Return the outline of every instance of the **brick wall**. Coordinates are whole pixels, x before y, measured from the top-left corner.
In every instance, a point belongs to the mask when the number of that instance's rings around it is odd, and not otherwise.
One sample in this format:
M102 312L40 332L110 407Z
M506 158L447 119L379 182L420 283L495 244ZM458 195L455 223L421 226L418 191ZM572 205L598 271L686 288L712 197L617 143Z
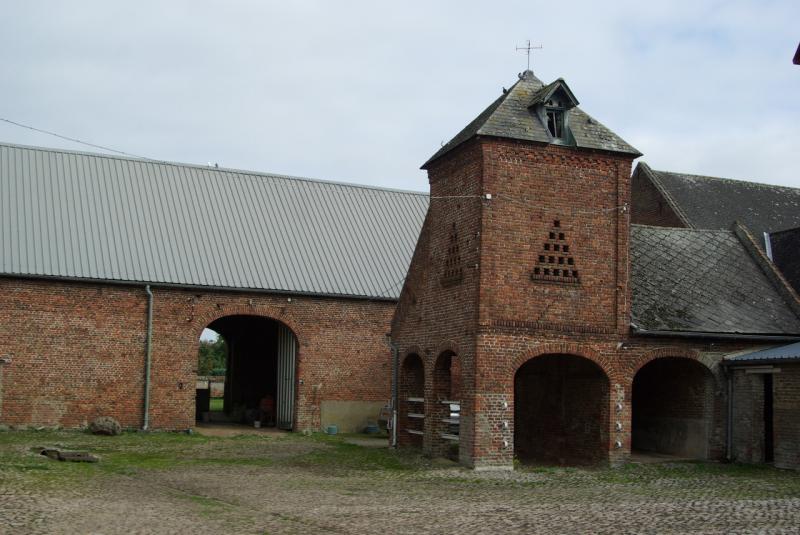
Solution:
M566 332L570 341L595 342L609 337L616 339L628 332L629 305L627 281L628 213L620 208L629 202L630 158L558 146L491 139L484 141L484 190L495 198L484 210L482 230L479 338L476 361L476 406L484 407L483 414L475 421L473 454L486 466L507 465L514 451L510 420L512 415L504 404L513 403L513 379L509 377L509 363L519 356L513 350L530 343L531 339L543 343ZM577 283L564 277L561 258L571 258L578 273ZM561 276L535 277L537 268L558 269ZM609 401L603 398L600 411L606 413ZM598 435L609 439L608 431Z
M432 201L393 322L392 336L402 355L417 353L424 361L426 413L424 448L433 455L447 448L440 438L441 427L433 416L442 370L435 367L436 359L449 349L458 355L461 368L461 433L459 455L463 464L476 467L509 467L515 454L527 453L515 444L515 438L537 435L537 426L575 428L575 433L556 436L556 459L570 457L617 462L627 459L631 446L632 383L640 367L654 358L672 357L701 362L712 378L704 384L707 456L718 459L724 452L724 401L718 364L725 352L740 346L697 340L631 338L629 326L630 294L628 283L629 212L620 208L630 202L630 158L573 148L477 137L434 162L429 169ZM515 400L515 375L526 362L550 355L573 355L594 363L594 378L578 373L544 382L545 394L520 387ZM453 285L442 280L443 269L453 269L446 259L454 222L461 238L475 237L460 249L463 276ZM564 279L563 266L571 266L578 271L578 281ZM534 268L545 266L551 271L537 273ZM536 385L535 377L520 382ZM557 394L563 399L548 406ZM674 407L666 406L662 412L670 413ZM678 372L673 384L681 384Z
M448 158L437 161L429 170L431 200L429 210L422 228L392 324L392 337L399 349L401 358L414 352L422 358L425 378L425 413L431 422L435 419L432 415L442 415L443 407L440 401L446 397L444 392L435 388L433 373L438 357L451 353L457 356L461 372L460 389L463 398L460 455L466 464L470 463L470 427L467 423L474 411L468 406L474 386L473 365L477 314L478 260L481 210L486 201L481 199L482 151L479 143L471 141L452 151ZM449 443L444 442L429 424L423 442L424 449L432 455L449 449ZM453 274L452 239L455 230L457 236L460 273ZM402 445L408 433L400 425L399 440ZM435 422L435 429L441 431L441 426Z
M733 408L735 425L733 429L733 447L732 456L734 460L747 463L759 463L764 461L764 388L763 377L758 374L747 374L742 370L736 370L733 375L734 404Z
M143 383L147 301L144 288L124 286L1 278L0 299L6 308L0 322L0 354L13 354L11 364L2 365L0 423L14 425L82 426L98 415L112 415L128 428L142 425ZM279 320L291 328L299 340L295 424L298 429L319 427L322 400L383 401L389 397L390 359L384 337L395 305L391 302L290 296L258 293L210 292L154 288L154 312L150 422L154 429L184 429L194 426L194 403L199 333L215 319L230 315L259 315Z
M781 373L774 375L773 383L774 401L774 458L775 466L785 468L800 469L800 364L780 365Z
M686 226L670 206L668 202L643 170L638 166L632 177L631 193L632 223L637 224L666 227L682 227Z
M765 374L757 373L746 373L746 368L733 371L734 383L734 412L733 457L737 462L758 463L765 461ZM780 371L772 374L773 410L773 449L775 466L782 468L800 469L800 379L800 364L792 363L774 365Z

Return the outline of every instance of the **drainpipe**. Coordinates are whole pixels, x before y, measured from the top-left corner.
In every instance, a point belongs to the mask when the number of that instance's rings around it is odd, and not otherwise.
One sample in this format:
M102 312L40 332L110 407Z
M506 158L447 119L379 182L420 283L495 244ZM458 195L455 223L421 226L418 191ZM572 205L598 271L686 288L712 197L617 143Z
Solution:
M397 434L398 412L398 401L399 391L398 387L399 371L399 352L397 347L387 335L387 342L391 350L392 356L392 377L391 400L392 411L391 414L391 433L390 442L392 447L397 447Z
M149 415L150 393L151 360L152 350L152 329L153 307L153 294L151 290L150 285L146 285L145 290L148 298L147 309L146 355L145 368L144 402L143 411L143 423L142 430L146 432L149 428Z
M727 415L726 438L726 457L728 461L733 461L733 450L734 402L733 398L734 390L734 386L733 377L734 371L727 366L724 368L727 379L727 395L728 399L727 404Z

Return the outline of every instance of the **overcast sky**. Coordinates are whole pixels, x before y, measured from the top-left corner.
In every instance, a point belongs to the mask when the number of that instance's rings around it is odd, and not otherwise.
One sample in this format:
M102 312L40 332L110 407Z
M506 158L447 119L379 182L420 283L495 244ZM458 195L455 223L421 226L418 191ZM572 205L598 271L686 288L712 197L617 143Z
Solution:
M228 1L112 2L106 1L5 2L0 27L0 116L150 158L195 163L218 162L221 166L425 191L428 183L419 166L512 83L525 67L525 56L513 50L528 38L545 48L533 54L532 70L546 82L563 76L587 111L644 153L643 160L658 169L746 179L800 187L800 67L790 63L800 39L800 4L797 0L736 2L611 2L469 1L433 2ZM0 141L81 150L86 147L0 123Z

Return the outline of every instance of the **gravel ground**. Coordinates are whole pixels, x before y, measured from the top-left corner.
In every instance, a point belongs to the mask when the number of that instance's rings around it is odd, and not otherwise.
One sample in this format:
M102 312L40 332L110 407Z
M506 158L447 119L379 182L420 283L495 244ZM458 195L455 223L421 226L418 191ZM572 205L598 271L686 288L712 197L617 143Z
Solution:
M521 468L513 472L471 472L442 460L429 460L409 451L399 454L345 437L258 434L219 436L127 433L119 437L97 437L75 432L16 432L0 432L0 533L25 534L96 533L350 533L354 534L433 533L800 533L800 474L768 468L691 462L630 465L616 469ZM96 465L54 461L37 454L42 447L89 451L102 458Z

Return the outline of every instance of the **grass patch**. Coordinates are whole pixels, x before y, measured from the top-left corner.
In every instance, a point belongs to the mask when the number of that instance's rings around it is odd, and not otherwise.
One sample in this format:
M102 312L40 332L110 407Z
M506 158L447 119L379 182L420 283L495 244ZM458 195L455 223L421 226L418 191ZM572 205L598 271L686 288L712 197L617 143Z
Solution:
M224 409L224 398L210 398L210 411L215 412L222 412Z
M382 448L366 447L345 442L347 435L341 435L331 436L319 433L307 438L323 446L289 461L294 465L309 468L318 468L336 472L359 471L379 471L398 472L415 470L420 468L420 457L416 454Z
M210 467L300 469L308 475L346 477L350 474L362 474L379 481L384 477L390 478L439 469L457 468L456 464L440 459L427 459L415 450L396 450L352 444L349 440L363 435L342 435L330 436L319 433L309 437L299 434L270 435L248 434L229 437L211 437L193 434L157 432L149 433L128 432L116 437L95 436L79 431L0 431L0 487L63 488L76 485L95 477L140 476L149 472ZM526 486L569 486L586 492L609 485L629 495L658 495L687 498L698 494L734 499L751 498L800 498L800 479L796 472L785 471L766 466L687 461L651 464L630 464L615 468L577 468L515 464L520 478L482 478L464 469L442 478L442 484L452 486L453 490L503 485ZM99 463L75 463L54 461L38 454L43 447L89 452L101 458Z

